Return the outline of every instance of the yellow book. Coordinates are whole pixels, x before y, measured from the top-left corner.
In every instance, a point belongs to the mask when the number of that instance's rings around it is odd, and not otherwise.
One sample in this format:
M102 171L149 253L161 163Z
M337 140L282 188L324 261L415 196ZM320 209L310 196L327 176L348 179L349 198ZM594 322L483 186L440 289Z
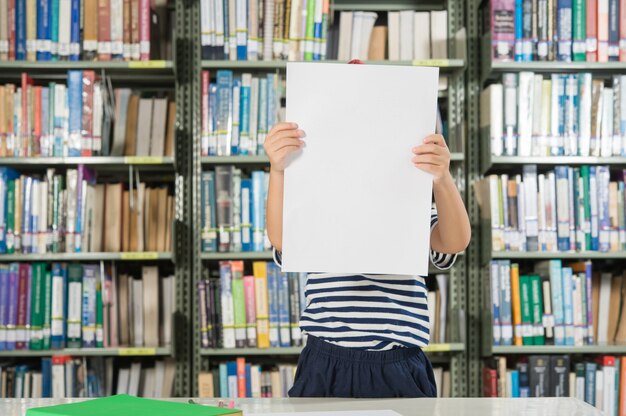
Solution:
M514 332L514 345L522 346L522 326L520 294L519 275L519 264L511 264L511 292L512 312L512 316Z
M266 265L266 261L257 261L253 263L253 272L255 279L255 286L257 330L257 344L258 348L269 348L270 344L269 339L269 317L267 279Z

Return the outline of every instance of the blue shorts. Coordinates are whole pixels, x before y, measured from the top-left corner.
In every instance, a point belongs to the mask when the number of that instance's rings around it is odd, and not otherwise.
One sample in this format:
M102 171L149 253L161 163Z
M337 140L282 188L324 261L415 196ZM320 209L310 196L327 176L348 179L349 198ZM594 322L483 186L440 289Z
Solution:
M366 398L410 397L436 397L436 386L431 363L420 348L402 348L386 351L367 351L337 346L309 335L307 343L300 356L293 387L289 391L289 397L343 397Z

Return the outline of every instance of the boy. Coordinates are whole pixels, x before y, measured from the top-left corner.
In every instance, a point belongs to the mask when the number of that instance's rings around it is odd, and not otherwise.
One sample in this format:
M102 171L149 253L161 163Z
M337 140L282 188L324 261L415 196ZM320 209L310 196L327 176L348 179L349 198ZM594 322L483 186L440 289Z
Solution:
M308 334L307 344L300 356L293 386L289 392L289 397L436 397L436 388L431 364L421 349L429 343L429 327L427 305L427 292L423 277L394 275L345 275L318 273L308 275L306 287L307 304L300 321L301 330ZM433 190L438 211L431 214L431 262L444 271L452 266L458 253L466 248L470 239L470 226L466 210L449 171L450 154L442 135L427 136L422 145L413 148L413 165L433 175ZM280 264L280 254L282 250L282 225L283 193L285 161L288 155L303 148L305 133L294 123L286 122L275 125L265 140L264 147L271 163L267 207L267 228L269 238L274 248L276 262Z

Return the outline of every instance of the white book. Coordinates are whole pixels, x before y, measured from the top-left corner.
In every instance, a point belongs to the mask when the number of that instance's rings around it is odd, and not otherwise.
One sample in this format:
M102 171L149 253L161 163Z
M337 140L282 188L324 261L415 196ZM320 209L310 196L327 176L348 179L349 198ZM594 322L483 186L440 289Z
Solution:
M353 22L355 19L352 11L342 11L340 14L339 37L338 54L338 61L346 61L350 60L350 56L352 52L352 48L353 38L352 40L353 32Z
M32 229L31 247L34 253L38 253L38 239L37 235L38 229L38 223L43 220L40 213L41 204L40 201L42 195L41 192L41 183L37 180L32 180L31 207L31 213L32 219L37 225L37 229Z
M547 235L546 212L546 201L545 178L545 174L538 174L538 195L537 193L538 200L538 243L539 251L545 251L547 243Z
M247 11L248 4L247 0L236 0L236 44L238 48L247 47L248 37L248 15L247 17L248 9ZM247 59L247 53L246 56Z
M394 61L400 60L400 12L396 11L389 11L388 14L388 59Z
M592 92L592 75L589 73L579 73L578 84L579 90L578 95L579 99L578 116L579 131L578 135L579 139L579 154L582 156L590 156L591 124Z
M134 347L144 347L144 327L143 304L144 299L143 296L143 281L139 279L131 279L132 291L132 297L130 301L131 308L133 309L132 314L132 320L131 324L134 332Z
M250 126L252 101L250 97L252 78L252 73L245 73L241 75L241 88L247 88L248 92L248 110L246 115L247 117L246 123L248 127L248 132L244 135L242 130L240 128L239 146L240 152L245 153L250 153ZM240 121L240 125L244 125L244 121L242 118ZM242 109L240 117L244 117L244 112Z
M576 397L576 387L577 389L576 382L576 373L574 372L570 372L569 375L569 397Z
M615 399L615 366L603 366L602 368L604 379L603 393L604 395L603 404L604 412L605 416L615 416L615 405L614 407Z
M153 138L152 131L153 105L155 100L151 98L140 98L139 103L137 117L136 149L136 156L150 156L150 149L152 138Z
M60 60L65 60L69 59L70 52L71 32L71 0L59 0L59 9L58 16L59 20L58 25L58 53Z
M530 156L532 151L532 134L533 122L532 118L533 112L533 101L534 73L525 71L519 73L518 80L518 92L517 96L518 118L517 122L518 128L518 141L517 156Z
M516 175L516 185L518 196L518 229L517 238L519 242L519 251L527 251L526 232L526 212L525 214L526 207L525 188L521 175Z
M116 394L128 394L129 390L130 369L126 368L120 368L118 374L117 386L116 390Z
M577 75L571 74L565 77L565 90L566 94L565 113L565 139L564 146L566 155L578 155L578 140L577 133L578 114L575 102L576 97L578 94L578 84Z
M573 294L572 297L574 333L574 346L583 346L582 321L582 290L580 276L576 275L572 275Z
M237 0L227 0L225 7L228 6L228 20L229 34L228 51L230 60L237 60L237 37L236 33L237 21ZM271 55L271 49L273 46L272 36L270 39L270 57Z
M362 27L364 18L363 13L365 12L357 11L353 13L352 30L350 50L349 59L364 59L363 57L359 56L361 48L361 44L362 40L361 38L362 32Z
M480 124L481 130L485 129L489 129L489 139L491 147L491 155L498 156L503 156L503 142L502 138L503 128L503 88L502 84L490 84L481 94L481 120Z
M161 360L157 360L155 363L154 374L154 384L151 398L152 397L159 398L164 397L168 397L163 395L163 391L165 374L165 362Z
M211 0L211 27L214 23L215 33L215 46L219 48L220 47L225 49L225 43L224 10L224 3L221 1Z
M128 395L134 396L138 396L139 392L140 383L141 375L141 363L137 362L131 364L129 380L128 387Z
M535 74L533 78L532 95L532 113L531 117L532 121L532 137L531 154L534 156L542 156L541 152L542 142L542 98L543 76L539 74Z
M152 124L151 131L150 148L149 152L150 156L160 157L165 155L165 145L166 127L168 116L168 102L167 98L156 98L153 100L152 113Z
M302 21L300 17L301 13L300 9L302 5L300 0L291 0L291 11L289 23L289 46L288 61L294 61L298 59L299 41L300 26ZM340 17L340 34L343 27L343 22L342 17L345 12L341 12ZM351 18L350 23L351 25Z
M271 61L273 58L272 50L273 52L273 41L274 19L274 0L267 0L264 2L263 27L263 60L267 61ZM304 10L303 13L307 13Z
M448 39L448 14L446 10L439 11L430 11L431 21L431 59L448 59L448 49L447 45Z
M585 377L576 377L575 380L575 396L571 396L579 400L584 401L585 393Z
M604 388L605 384L604 379L604 374L603 370L598 369L596 372L596 399L595 406L598 410L602 411L604 407Z
M93 132L92 149L93 153L96 155L100 154L102 147L102 122L104 107L102 92L102 85L99 81L94 84L93 102L94 101L93 107L92 128Z
M445 343L446 341L446 333L447 311L447 296L448 290L447 286L448 279L447 275L443 274L437 274L436 276L439 293L440 297L439 314L439 339L434 342Z
M409 61L413 59L414 20L414 10L404 10L399 12L400 28L400 60L405 61Z
M562 119L562 107L560 103L561 88L564 88L562 77L558 74L551 74L551 103L550 107L551 117L550 143L551 155L558 156L563 146L563 138L560 134L559 129L559 124Z
M603 103L603 109L601 129L600 146L600 157L608 157L612 156L613 148L612 144L613 140L613 109L614 111L613 102L613 88L604 88L602 97Z
M538 251L538 221L537 190L537 169L536 165L526 165L523 169L524 198L525 202L524 209L525 219L524 223L525 227L526 243L527 244L526 251Z
M372 32L376 21L378 16L375 12L362 12L361 32L360 37L360 48L358 51L358 58L360 59L369 60L369 48Z
M413 59L418 60L426 60L431 58L431 41L430 36L431 32L430 23L430 12L414 12L414 24L413 53Z
M25 398L29 398L31 397L32 377L32 373L28 371L24 374L23 385L23 394L21 397Z
M111 47L111 51L112 55L117 55L122 56L124 51L123 44L123 31L124 27L123 16L123 0L110 0L110 25Z
M212 0L200 0L200 22L201 34L200 38L202 47L208 46L206 47L212 46L211 31L211 12Z
M143 371L143 383L141 383L141 397L154 398L155 378L155 368L148 368Z
M59 364L52 364L52 398L57 399L66 397L65 390L65 363Z
M513 382L512 377L512 371L514 370L507 369L506 374L506 389L505 396L503 396L508 398L513 397L512 393L512 386Z
M167 346L171 344L172 334L172 319L174 311L174 306L175 288L174 284L175 280L175 276L169 276L162 279L161 303L162 305L162 320L163 324L161 326L162 334L161 336L162 344Z
M613 90L613 96L612 115L611 119L613 123L612 140L612 156L618 156L622 155L622 143L621 130L624 129L620 124L622 111L620 107L621 99L625 85L620 82L622 76L614 76L612 88Z
M597 333L598 335L597 344L608 343L608 329L609 311L610 301L611 283L612 277L611 273L601 273L601 279L599 297L599 306L597 323L598 327ZM598 383L597 379L595 383Z
M504 95L504 122L505 132L504 143L505 155L509 156L513 156L517 155L517 78L517 74L508 73L503 75Z
M261 374L259 365L251 365L251 398L260 398L261 396L260 374Z
M492 251L501 251L504 249L503 230L503 225L500 220L500 210L502 202L499 196L500 187L498 175L489 175L489 191L490 197L491 219L492 247Z
M41 373L32 373L31 382L31 392L30 397L33 398L42 398L42 388L43 378Z

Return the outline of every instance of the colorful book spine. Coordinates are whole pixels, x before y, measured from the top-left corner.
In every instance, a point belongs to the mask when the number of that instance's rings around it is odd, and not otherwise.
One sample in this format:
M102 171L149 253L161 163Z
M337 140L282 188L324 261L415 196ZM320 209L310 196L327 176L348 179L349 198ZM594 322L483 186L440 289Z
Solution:
M251 106L250 97L250 93L252 78L252 74L242 74L242 79L240 91L240 99L239 142L239 154L246 155L251 153L250 130L250 104Z
M222 156L226 156L231 154L231 144L232 126L230 121L232 118L232 92L233 76L232 71L226 70L219 70L217 73L217 98L216 119L217 141L217 155Z
M66 296L67 282L66 277L66 267L59 263L53 263L52 268L52 280L51 303L51 349L62 349L65 345L65 331L66 311L65 306L67 297Z
M543 300L541 282L541 278L538 274L529 276L532 295L532 307L533 339L533 345L545 345L545 339L543 321Z
M27 349L27 343L30 338L30 290L32 274L31 267L29 264L19 264L18 269L18 287L17 310L16 338L15 347L16 350L22 350Z
M620 4L620 0L609 0L608 21L608 61L619 61L620 55L620 20L619 22L620 12L619 8ZM625 25L626 23L621 22L621 25Z
M3 351L7 349L7 329L9 306L9 266L4 264L0 266L0 351Z
M252 224L252 214L254 210L252 192L253 188L251 179L243 179L241 182L241 228L242 250L245 251L253 251Z
M83 104L82 87L83 75L81 70L72 70L68 72L68 105L69 110L68 129L68 140L69 156L81 156L82 128L82 114Z
M232 285L232 292L234 313L235 345L238 348L242 348L246 346L247 342L247 337L246 308L243 277L243 261L231 261Z
M223 348L235 348L236 344L235 337L235 323L232 284L232 272L230 262L220 262L220 296L221 316L223 339Z
M565 345L574 346L574 332L573 299L573 290L574 288L573 283L572 268L566 267L561 269L562 285L563 313L563 321L565 333Z
M202 248L204 252L217 252L217 234L216 213L214 207L216 207L215 186L215 173L211 171L202 173L201 196L201 204L202 208L201 215L202 237Z
M254 262L253 267L255 290L256 323L257 341L258 348L270 348L269 333L269 310L268 287L267 270L265 262Z
M255 281L255 277L252 275L243 276L246 321L246 346L252 348L256 348L257 346L256 310Z
M43 349L43 333L44 309L45 283L45 264L39 263L34 263L32 267L31 304L31 328L29 342L29 349L34 350L39 350Z
M253 251L264 251L265 227L265 173L261 171L256 171L252 173L252 231Z
M38 0L37 5L37 34L36 61L49 61L51 58L50 31L50 10L51 0Z
M279 320L279 285L280 273L279 267L272 263L267 263L267 282L268 292L269 314L269 337L270 347L280 347Z
M515 61L524 61L523 50L523 0L515 0L515 21L514 26L515 30L514 35L514 51Z
M70 46L69 61L78 61L80 58L81 25L81 0L71 0L71 17L70 40Z
M502 341L502 331L500 307L501 304L500 289L501 280L499 276L500 272L499 262L492 260L490 269L491 271L491 302L493 325L492 334L493 332L493 345L501 345Z
M572 13L573 14L572 21L573 36L572 49L572 61L586 61L586 26L585 28L586 20L586 5L585 0L573 0Z
M98 272L98 266L92 265L83 265L82 290L82 347L87 348L92 348L96 347L96 323L97 283L99 279Z
M287 347L291 346L291 335L290 312L289 285L289 278L287 273L281 272L278 276L278 314L279 336L279 343L280 347Z
M6 329L7 333L6 342L6 350L16 350L17 332L17 318L19 291L19 264L15 263L11 263L9 267L8 288L8 293L7 297L8 301L8 309L6 321Z
M83 270L81 264L72 264L68 266L67 282L67 322L66 326L67 330L67 340L66 344L68 348L81 348L82 305L83 294L82 285Z
M150 59L151 42L150 39L150 0L139 0L139 18L138 22L139 38L139 48L140 60L145 61Z

